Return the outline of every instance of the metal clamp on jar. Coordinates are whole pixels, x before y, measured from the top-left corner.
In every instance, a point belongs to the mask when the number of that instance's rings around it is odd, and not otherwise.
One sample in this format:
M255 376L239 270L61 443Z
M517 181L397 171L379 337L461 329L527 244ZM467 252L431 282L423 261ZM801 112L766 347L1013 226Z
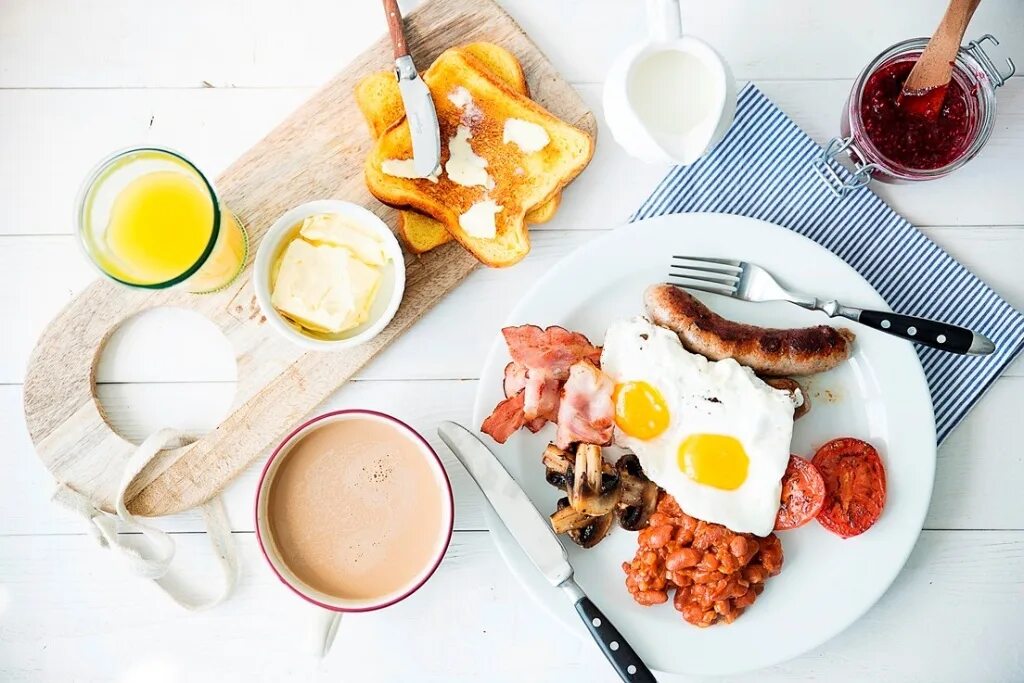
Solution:
M840 198L868 184L872 178L891 183L921 181L944 177L973 159L989 139L994 125L996 101L995 89L1003 85L1015 72L1014 62L1007 57L1007 70L1001 72L982 46L987 41L999 45L993 36L987 34L959 49L954 66L952 79L939 121L913 120L898 111L896 101L904 80L928 43L928 38L911 39L892 46L873 59L862 71L853 85L842 115L841 137L832 138L813 164L816 174ZM838 157L846 152L856 168L851 174L839 165Z

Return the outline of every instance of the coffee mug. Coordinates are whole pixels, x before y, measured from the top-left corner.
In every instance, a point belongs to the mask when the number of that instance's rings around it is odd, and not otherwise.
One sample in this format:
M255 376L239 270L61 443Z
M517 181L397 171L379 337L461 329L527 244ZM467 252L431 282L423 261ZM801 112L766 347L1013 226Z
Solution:
M423 437L405 423L392 416L371 410L351 409L326 413L301 424L279 444L268 459L258 485L255 506L256 533L260 547L272 570L290 590L322 609L318 647L323 655L328 651L342 613L375 611L402 601L420 588L436 571L450 543L454 517L454 502L450 482L439 457Z

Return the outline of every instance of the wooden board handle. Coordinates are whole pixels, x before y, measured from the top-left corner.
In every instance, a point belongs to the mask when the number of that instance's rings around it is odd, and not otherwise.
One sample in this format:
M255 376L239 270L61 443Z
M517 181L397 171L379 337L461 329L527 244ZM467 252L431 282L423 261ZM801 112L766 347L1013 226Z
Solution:
M409 54L403 23L403 19L401 13L397 0L383 0L383 4L385 11L388 24L391 41L393 46L394 58L398 59Z
M125 466L137 448L114 432L105 419L93 391L95 357L108 335L129 316L151 308L168 306L192 310L213 322L230 342L237 361L238 381L231 414L212 432L181 448L165 451L133 481L126 497L132 514L150 516L176 513L207 501L271 447L342 384L470 274L478 262L455 242L407 260L405 297L394 319L380 335L366 344L338 353L309 352L272 333L259 307L248 272L222 292L199 296L176 290L153 291L126 287L101 279L79 294L42 334L27 371L24 392L26 423L39 457L55 478L88 498L95 505L112 511ZM352 93L359 81L387 61L389 40L384 36L215 180L220 196L246 226L254 253L267 229L282 214L300 203L325 197L342 198L370 207L389 223L395 220L394 210L377 203L366 187L363 168L371 143ZM519 57L531 82L544 85L536 95L538 102L566 120L596 135L596 118L512 19L491 0L428 0L407 15L411 43L426 64L456 43L486 41L501 44Z

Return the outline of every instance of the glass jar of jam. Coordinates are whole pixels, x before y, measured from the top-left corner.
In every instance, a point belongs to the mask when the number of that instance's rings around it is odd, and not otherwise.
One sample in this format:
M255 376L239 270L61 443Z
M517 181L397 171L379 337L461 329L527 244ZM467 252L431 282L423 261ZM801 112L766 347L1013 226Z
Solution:
M854 83L842 114L841 137L833 138L815 164L815 171L835 193L841 196L866 185L873 178L886 182L912 182L942 177L961 167L976 155L989 139L994 125L996 99L995 92L1016 71L1013 62L1007 58L1008 70L1001 72L981 46L987 41L998 44L994 37L987 35L959 49L948 88L937 118L925 118L897 104L903 84L928 42L927 38L912 39L890 46L864 68ZM836 158L846 152L857 170L851 174L839 174L836 169Z

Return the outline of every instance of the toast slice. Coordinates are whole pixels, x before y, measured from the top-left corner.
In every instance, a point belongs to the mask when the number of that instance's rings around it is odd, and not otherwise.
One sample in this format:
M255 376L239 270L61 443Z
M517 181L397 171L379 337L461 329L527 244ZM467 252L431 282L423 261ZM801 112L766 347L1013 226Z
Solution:
M496 80L480 60L456 48L445 51L422 77L433 95L441 132L443 173L436 179L401 178L401 162L411 159L412 149L408 125L403 121L385 131L372 148L364 167L368 189L381 201L392 206L416 210L441 222L447 231L483 263L495 267L513 265L530 251L525 214L552 199L584 169L592 157L594 142L588 134L564 122L518 92ZM507 125L511 121L521 132L509 139Z
M393 72L381 71L369 75L357 84L355 92L356 100L375 140L404 117L404 108ZM474 57L484 65L493 77L505 83L517 92L529 96L529 90L522 67L512 53L495 44L486 42L476 42L458 48ZM398 236L408 251L415 254L421 254L452 240L444 226L428 216L411 211L400 211L398 225ZM555 214L560 200L557 196L528 213L526 219L529 224L547 223Z

